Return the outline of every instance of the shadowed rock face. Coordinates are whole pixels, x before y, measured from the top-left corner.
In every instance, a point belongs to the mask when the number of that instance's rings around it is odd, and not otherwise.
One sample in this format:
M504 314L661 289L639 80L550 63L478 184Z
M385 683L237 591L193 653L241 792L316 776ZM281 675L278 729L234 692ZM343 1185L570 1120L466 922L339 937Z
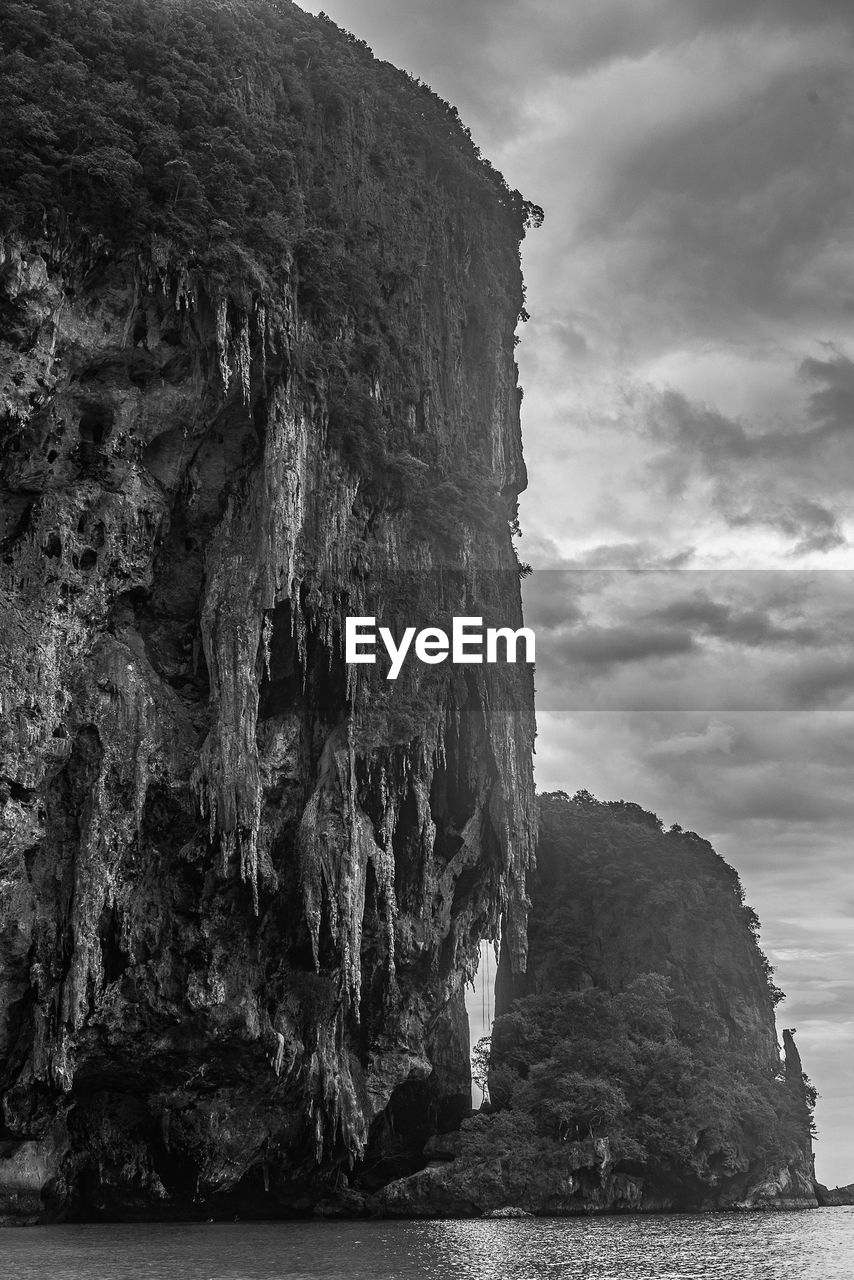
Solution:
M396 630L474 614L500 625L521 625L517 566L508 528L524 480L512 335L521 305L519 219L454 122L442 115L441 144L458 148L455 183L412 151L411 132L382 116L369 57L359 52L359 69L333 116L307 101L303 164L322 163L337 226L371 237L377 280L387 267L375 340L387 355L366 373L353 364L361 317L334 292L310 306L310 259L287 256L262 278L213 276L158 240L132 243L19 226L0 247L0 480L2 628L0 646L0 1213L10 1217L265 1214L307 1210L347 1177L371 1187L416 1166L430 1133L451 1126L469 1106L468 1036L461 992L483 939L502 930L517 968L525 963L525 882L533 831L531 678L522 670L410 666L392 687L383 668L343 664L344 615L375 615ZM431 98L403 78L395 91L425 132L438 128ZM383 427L359 451L367 404L380 407ZM311 203L311 174L297 171L294 191ZM301 35L312 22L293 11Z

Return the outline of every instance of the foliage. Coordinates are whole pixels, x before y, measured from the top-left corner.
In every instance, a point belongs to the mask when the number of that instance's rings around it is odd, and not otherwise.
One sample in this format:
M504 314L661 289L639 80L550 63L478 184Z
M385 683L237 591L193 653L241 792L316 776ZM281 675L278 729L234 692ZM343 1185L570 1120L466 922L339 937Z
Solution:
M679 1004L667 980L658 974L644 974L617 995L594 987L572 992L550 992L521 1000L495 1023L493 1061L499 1087L492 1090L493 1102L527 1115L536 1140L568 1142L607 1136L615 1159L628 1167L649 1167L658 1179L696 1178L704 1182L745 1169L747 1164L786 1147L787 1094L777 1080L742 1051L720 1052L717 1021L699 1009L691 1034L679 1030Z
M443 183L459 186L482 201L498 199L519 227L536 224L542 213L515 193L481 157L452 108L421 85L417 90L421 117L415 130L411 107L413 83L387 65L374 63L368 48L328 21L309 18L292 5L242 0L213 6L206 0L11 0L4 7L0 94L4 123L0 154L0 229L40 227L43 217L58 218L125 245L154 230L220 267L230 245L239 244L261 270L272 268L293 248L306 280L303 302L310 308L348 300L355 310L370 283L363 262L341 251L348 247L329 169L318 168L313 127L339 124L369 77L376 108L387 115L389 135L404 125L412 140L415 162L425 163L426 152ZM381 150L377 162L386 165L390 157Z
M485 1036L478 1040L472 1051L471 1060L472 1080L480 1089L485 1102L488 1095L488 1080L490 1064L491 1036Z
M314 18L283 0L8 0L0 34L0 236L20 232L60 255L84 246L83 258L144 254L189 273L214 298L228 298L243 316L256 303L296 295L298 324L287 316L289 359L328 416L328 439L362 478L371 507L405 503L430 531L454 535L462 522L494 528L504 512L492 482L485 492L480 470L492 458L466 407L480 398L492 413L492 390L477 383L488 362L468 360L470 385L460 387L454 434L446 428L451 404L437 405L431 430L425 398L439 375L425 338L425 306L435 310L435 322L477 347L485 311L497 327L525 310L517 247L525 228L540 225L542 210L521 198L480 154L454 108L404 73L374 59L368 47L324 17ZM434 259L437 226L456 244L466 237L467 271L457 280L439 279L448 264Z
M562 792L541 797L538 869L530 931L531 988L496 1019L490 1048L488 1082L493 1108L512 1117L516 1165L557 1169L557 1150L607 1137L617 1170L641 1174L656 1189L712 1186L769 1162L783 1164L804 1144L815 1095L808 1081L801 1090L788 1087L761 1028L772 1034L773 985L756 940L759 922L744 902L736 873L695 833L665 831L657 816L627 802L600 803L587 791L570 798ZM464 1128L462 1155L472 1160L499 1159L508 1120L485 1117ZM735 949L735 969L715 972L713 952L721 946ZM730 1005L755 1008L748 1026L737 1026Z
M539 893L531 940L533 963L545 966L550 984L577 986L591 982L616 991L646 968L668 973L668 952L692 957L690 965L682 965L686 994L699 1004L716 972L720 990L737 983L748 987L755 1003L762 1004L772 992L771 969L757 943L759 920L745 902L738 873L693 831L665 830L659 816L625 800L601 802L585 790L570 798L561 792L539 797L538 885Z

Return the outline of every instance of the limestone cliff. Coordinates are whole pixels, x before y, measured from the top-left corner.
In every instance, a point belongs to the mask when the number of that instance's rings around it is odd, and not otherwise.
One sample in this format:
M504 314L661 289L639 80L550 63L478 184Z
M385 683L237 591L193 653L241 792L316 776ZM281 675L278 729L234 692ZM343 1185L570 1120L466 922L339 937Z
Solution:
M854 1205L854 1183L833 1188L829 1188L816 1182L815 1192L820 1206L830 1208Z
M804 1073L791 1030L783 1031L783 1058L777 1042L773 1005L781 997L757 942L758 920L745 901L736 872L701 837L676 827L666 833L656 816L629 802L601 803L584 793L541 795L536 873L532 876L527 971L516 973L506 949L499 965L489 1076L491 1109L464 1123L454 1145L428 1167L383 1189L382 1200L387 1213L475 1215L509 1205L545 1214L627 1211L808 1208L816 1205L811 1154L811 1109L816 1096Z
M677 1095L660 1110L659 1123L668 1126L671 1112L690 1128L682 1155L670 1135L657 1153L614 1165L636 1182L640 1208L814 1207L810 1127L812 1095L790 1030L783 1031L783 1060L778 1046L774 1009L782 994L771 981L772 972L758 944L758 918L746 904L737 873L700 836L677 827L665 832L656 816L631 803L600 803L581 792L571 801L559 794L541 797L537 876L533 885L527 974L515 975L508 955L499 968L497 1014L507 1013L513 998L536 998L550 991L604 990L618 999L642 974L659 975L668 983L672 1039L696 1076L674 1070L668 1082ZM668 1088L665 1051L660 1048L660 1085ZM721 1089L733 1100L740 1089L746 1090L736 1106L722 1105ZM496 1064L501 1060L502 1031L498 1030ZM645 1102L656 1107L654 1088Z
M345 614L373 615L397 629L463 614L520 625L518 568L509 532L524 474L512 336L523 305L518 246L528 208L480 157L451 109L332 26L282 2L18 5L10 21L3 91L12 145L4 154L0 275L0 604L0 1216L274 1214L307 1209L349 1180L371 1187L410 1168L432 1130L451 1125L468 1105L469 1073L462 990L483 938L502 934L516 969L524 965L527 870L532 846L532 688L525 671L412 667L392 686L381 667L345 667L341 642Z

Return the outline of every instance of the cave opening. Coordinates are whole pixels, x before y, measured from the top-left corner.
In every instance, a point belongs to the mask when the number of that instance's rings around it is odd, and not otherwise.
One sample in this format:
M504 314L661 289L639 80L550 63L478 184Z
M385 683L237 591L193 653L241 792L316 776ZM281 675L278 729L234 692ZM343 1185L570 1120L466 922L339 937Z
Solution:
M96 465L101 457L103 445L111 432L113 420L111 409L106 405L91 401L81 406L80 416L78 424L79 444L79 457L84 471Z
M81 441L92 444L98 445L102 444L110 430L111 422L111 416L107 407L94 403L89 403L81 413L78 428Z
M291 601L285 600L278 603L268 616L272 625L266 668L260 687L258 719L264 721L285 713L292 707L300 692L299 665L296 636L294 632Z
M386 1108L373 1122L363 1162L358 1175L359 1185L366 1191L377 1190L391 1181L414 1173L425 1167L429 1160L424 1148L437 1127L436 1103L429 1080L408 1080L397 1086Z
M129 957L122 943L121 923L115 901L109 904L105 902L98 924L98 937L100 942L102 966L105 984L109 985L117 981L129 966Z

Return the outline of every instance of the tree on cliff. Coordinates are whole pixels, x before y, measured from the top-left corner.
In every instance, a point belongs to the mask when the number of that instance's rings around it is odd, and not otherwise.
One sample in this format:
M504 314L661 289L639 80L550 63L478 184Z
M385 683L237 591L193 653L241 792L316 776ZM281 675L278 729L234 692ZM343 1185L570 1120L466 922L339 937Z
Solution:
M490 1065L491 1037L486 1035L480 1039L473 1048L471 1060L472 1076L473 1081L481 1091L482 1099L484 1104L488 1102L489 1096L488 1084Z

